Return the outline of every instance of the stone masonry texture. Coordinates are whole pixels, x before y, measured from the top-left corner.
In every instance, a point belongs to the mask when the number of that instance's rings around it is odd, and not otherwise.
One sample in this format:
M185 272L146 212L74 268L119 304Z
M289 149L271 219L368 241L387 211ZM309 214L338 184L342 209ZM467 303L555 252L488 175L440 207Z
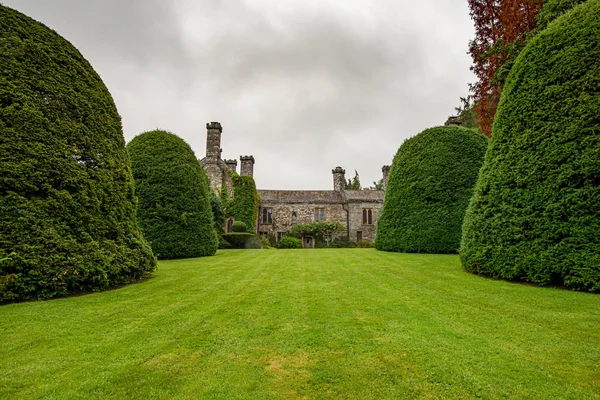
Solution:
M333 190L258 190L261 199L256 233L277 236L278 233L286 234L292 227L292 215L296 213L296 223L303 224L315 222L315 209L324 209L324 215L325 221L337 221L342 223L346 228L344 235L348 235L351 241L356 241L361 235L363 240L373 241L375 237L377 222L380 216L385 194L385 190L345 190L345 172L343 168L337 167L332 170L333 180ZM211 190L219 194L224 186L230 195L232 187L232 181L228 171L235 170L237 163L233 160L221 160L221 142L222 126L217 122L207 123L207 152L206 157L200 160L211 183ZM253 172L255 160L253 156L240 156L240 176L253 176ZM272 209L272 223L262 223L262 209ZM372 216L372 224L363 223L363 210L371 210ZM385 189L390 166L383 166L382 170Z

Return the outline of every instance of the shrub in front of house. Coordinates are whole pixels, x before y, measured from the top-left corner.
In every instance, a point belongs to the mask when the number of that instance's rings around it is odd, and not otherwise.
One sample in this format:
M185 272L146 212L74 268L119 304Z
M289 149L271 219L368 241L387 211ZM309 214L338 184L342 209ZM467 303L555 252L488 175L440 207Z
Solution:
M78 50L53 30L13 9L0 5L0 302L44 299L71 294L101 290L132 282L146 276L156 268L156 260L136 221L134 187L119 114L110 93L99 76Z
M294 237L288 236L280 239L278 243L278 248L281 249L299 249L303 247L301 239Z
M354 248L356 247L356 243L351 240L350 240L348 236L337 236L329 243L328 247L331 248Z
M468 271L493 277L530 282L542 285L558 285L581 290L600 291L600 10L600 0L589 0L554 20L546 29L533 38L519 55L508 77L493 126L493 136L464 223L460 255L463 265Z
M211 209L213 214L214 228L219 235L224 233L225 229L225 210L221 200L214 192L210 192L209 199L210 199Z
M225 241L229 243L232 249L263 249L261 238L254 234L250 233L238 232L240 233L226 233L221 236Z
M232 225L232 231L238 233L243 232L247 232L247 226L244 222L240 221L235 221Z
M487 147L487 138L473 130L456 126L444 126L428 129L404 142L400 147L393 161L390 173L381 216L378 222L375 246L378 250L401 252L434 253L456 253L460 245L463 217L474 189Z
M159 130L141 133L128 143L127 148L130 154L136 193L139 197L138 210L138 220L156 255L161 259L175 259L208 256L214 255L218 246L218 240L213 221L213 212L210 202L208 180L203 169L196 158L190 146L182 139L171 133Z

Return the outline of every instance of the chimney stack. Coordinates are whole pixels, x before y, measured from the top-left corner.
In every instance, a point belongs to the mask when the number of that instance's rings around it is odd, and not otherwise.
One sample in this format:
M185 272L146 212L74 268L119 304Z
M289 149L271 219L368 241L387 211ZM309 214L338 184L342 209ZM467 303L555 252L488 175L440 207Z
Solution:
M237 160L233 159L226 159L228 160L224 160L225 164L227 165L230 170L236 172L237 168Z
M216 163L220 159L221 155L221 139L222 127L219 122L206 123L207 133L206 156L206 161L209 163Z
M383 190L386 190L387 188L388 182L388 178L391 167L389 165L385 165L382 167L383 181Z
M333 178L334 190L340 192L344 192L346 182L345 179L345 171L341 166L340 168L339 166L332 170Z
M251 155L249 156L240 156L241 165L240 168L240 175L242 176L246 176L253 177L253 170L255 162L255 158Z

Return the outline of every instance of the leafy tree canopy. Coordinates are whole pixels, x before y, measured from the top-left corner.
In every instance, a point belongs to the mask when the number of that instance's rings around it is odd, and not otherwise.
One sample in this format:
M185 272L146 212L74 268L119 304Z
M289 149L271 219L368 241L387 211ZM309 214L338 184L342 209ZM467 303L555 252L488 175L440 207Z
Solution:
M345 189L348 190L361 190L361 185L359 175L357 171L355 169L355 176L347 181L345 184Z

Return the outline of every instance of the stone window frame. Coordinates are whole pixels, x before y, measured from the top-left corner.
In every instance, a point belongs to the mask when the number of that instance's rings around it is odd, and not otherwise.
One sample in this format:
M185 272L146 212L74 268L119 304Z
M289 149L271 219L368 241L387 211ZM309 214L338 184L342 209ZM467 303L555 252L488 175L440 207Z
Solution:
M278 242L283 238L287 236L287 232L277 232L277 239L276 241Z
M291 219L291 224L293 225L297 224L297 214L296 212L292 212Z
M362 231L358 231L356 232L357 236L357 242L362 241L363 239L363 233Z
M363 208L362 211L362 225L373 225L374 218L373 217L373 209L371 208Z
M269 225L273 224L273 209L270 207L263 207L261 213L261 221L262 225Z
M320 222L325 221L325 208L318 207L314 209L314 218L315 222Z

